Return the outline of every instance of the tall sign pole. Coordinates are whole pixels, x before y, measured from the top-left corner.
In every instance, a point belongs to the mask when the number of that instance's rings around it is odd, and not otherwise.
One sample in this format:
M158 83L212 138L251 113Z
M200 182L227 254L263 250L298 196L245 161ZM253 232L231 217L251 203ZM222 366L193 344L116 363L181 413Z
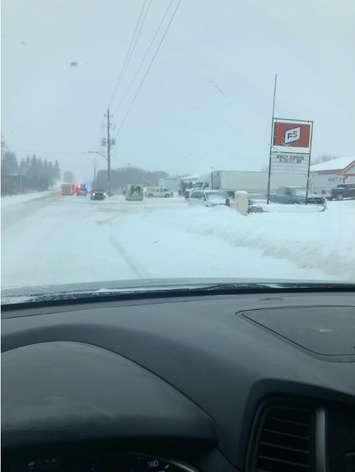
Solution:
M268 176L267 187L267 204L271 203L270 202L271 176L272 152L274 133L274 128L275 106L276 99L277 81L277 74L275 74L274 81L274 87L273 100L272 113L271 134L270 144L269 155Z
M311 123L311 130L309 146L309 151L308 164L307 173L306 192L306 199L305 203L307 204L308 203L308 199L310 182L310 168L311 164L312 148L313 127L313 120Z

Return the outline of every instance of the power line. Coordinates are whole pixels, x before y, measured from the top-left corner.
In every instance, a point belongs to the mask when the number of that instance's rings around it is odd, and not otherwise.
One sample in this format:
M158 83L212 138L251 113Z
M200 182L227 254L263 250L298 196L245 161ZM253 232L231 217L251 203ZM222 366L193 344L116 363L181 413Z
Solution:
M115 110L115 113L118 114L124 101L126 97L128 97L137 77L138 77L142 70L145 62L148 56L151 51L152 47L158 36L161 30L169 12L171 8L175 1L176 0L171 0L167 7L157 29L156 30L154 35L145 53L135 74L133 80L129 84L129 85L126 89L124 94L122 94L121 99L118 104Z
M127 64L129 64L131 56L132 47L135 41L135 39L146 5L148 0L144 0L141 7L136 24L131 37L129 45L127 50L119 73L116 79L112 93L109 101L109 105L110 105L114 97L118 87L123 77L123 72L125 72L127 68Z
M153 55L151 60L138 86L135 94L132 99L130 103L127 111L119 126L115 137L117 138L128 117L129 114L138 96L149 73L156 58L167 35L169 29L174 20L175 17L182 0L178 0L178 1L171 17L158 44L156 51Z
M109 106L110 106L116 94L117 90L123 79L127 71L136 48L149 10L152 4L152 0L144 0L142 4L138 18L134 29L132 35L122 66L116 80L109 102Z

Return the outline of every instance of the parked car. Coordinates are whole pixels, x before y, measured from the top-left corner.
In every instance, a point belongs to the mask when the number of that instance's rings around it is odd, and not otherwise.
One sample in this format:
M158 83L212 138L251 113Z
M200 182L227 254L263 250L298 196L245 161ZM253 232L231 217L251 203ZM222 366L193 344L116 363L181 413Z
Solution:
M198 204L210 207L211 206L216 206L223 205L230 206L230 197L226 192L218 190L196 190L190 193L189 202L193 205Z
M92 190L91 192L90 199L93 200L104 200L106 197L106 195L104 191L102 190Z
M355 184L339 184L337 187L331 190L330 199L333 200L342 200L347 198L351 199L355 199Z
M191 205L200 204L203 202L204 198L204 194L203 190L191 190L193 191L189 191L187 195L187 199L188 201Z
M285 187L279 187L276 192L271 194L270 199L272 202L284 204L317 204L321 205L326 206L326 200L324 196L317 195L310 193L308 194L307 203L306 200L306 192L304 188L298 187Z

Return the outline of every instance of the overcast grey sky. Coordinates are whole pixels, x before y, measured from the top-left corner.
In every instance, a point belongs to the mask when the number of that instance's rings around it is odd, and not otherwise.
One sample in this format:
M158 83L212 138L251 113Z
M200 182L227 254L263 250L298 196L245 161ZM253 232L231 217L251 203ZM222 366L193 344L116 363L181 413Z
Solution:
M280 0L182 0L179 10L140 94L122 130L113 153L113 167L129 164L151 169L159 169L171 172L208 172L211 166L224 169L259 169L266 160L269 143L273 78L275 71L279 76L276 116L314 120L313 154L355 155L355 0L302 0L287 2ZM50 159L58 159L63 170L72 169L78 178L87 179L91 174L91 157L84 152L100 148L100 140L103 135L103 116L124 58L143 0L2 0L3 135L7 144L19 157L35 153ZM127 87L132 80L148 45L168 4L168 0L153 0L130 67L111 105L116 125L121 121L135 88L127 95ZM117 111L122 96L125 100ZM77 67L69 66L75 60Z

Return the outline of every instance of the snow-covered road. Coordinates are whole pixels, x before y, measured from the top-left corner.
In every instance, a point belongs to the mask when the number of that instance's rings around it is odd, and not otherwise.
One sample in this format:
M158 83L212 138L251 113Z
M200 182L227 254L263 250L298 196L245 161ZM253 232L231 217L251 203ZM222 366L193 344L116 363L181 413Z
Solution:
M142 202L126 202L119 196L96 202L88 198L65 196L55 193L32 199L21 199L17 202L5 199L2 205L2 287L9 287L71 283L126 279L182 277L245 277L293 279L355 280L355 251L352 237L355 229L355 202L333 202L325 213L299 214L276 213L242 216L230 208L192 208L182 199L153 199Z

